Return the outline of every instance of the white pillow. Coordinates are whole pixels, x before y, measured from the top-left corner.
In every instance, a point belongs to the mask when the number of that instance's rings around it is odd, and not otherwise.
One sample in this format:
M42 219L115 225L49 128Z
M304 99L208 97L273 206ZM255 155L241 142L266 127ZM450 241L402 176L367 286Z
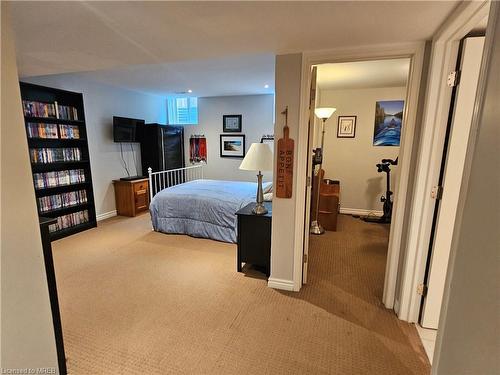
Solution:
M270 193L266 193L262 196L264 197L264 201L268 202L272 202L273 196L273 192L268 192Z

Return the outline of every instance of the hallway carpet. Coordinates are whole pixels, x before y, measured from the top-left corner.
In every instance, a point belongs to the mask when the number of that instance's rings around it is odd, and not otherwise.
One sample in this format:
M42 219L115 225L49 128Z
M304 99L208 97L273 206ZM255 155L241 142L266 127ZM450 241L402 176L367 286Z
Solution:
M221 374L328 374L413 375L429 373L429 365L414 327L399 320L381 304L388 233L385 226L367 223L341 214L338 231L311 238L309 282L299 294L269 289L261 274L248 270L246 274L236 273L236 246L208 240L152 232L148 214L133 218L113 218L100 223L99 227L55 242L53 246L69 374Z

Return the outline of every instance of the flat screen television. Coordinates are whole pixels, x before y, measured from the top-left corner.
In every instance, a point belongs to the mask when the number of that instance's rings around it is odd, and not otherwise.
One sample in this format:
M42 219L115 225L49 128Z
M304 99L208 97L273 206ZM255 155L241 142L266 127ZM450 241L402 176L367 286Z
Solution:
M129 143L133 142L137 142L136 135L136 131L137 127L145 124L144 120L114 116L113 117L113 136L114 142L125 142Z

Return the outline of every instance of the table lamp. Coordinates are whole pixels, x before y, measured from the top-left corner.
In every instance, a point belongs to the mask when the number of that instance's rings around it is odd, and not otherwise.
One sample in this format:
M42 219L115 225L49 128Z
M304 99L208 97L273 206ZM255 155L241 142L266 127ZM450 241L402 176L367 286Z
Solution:
M263 203L264 199L263 197L262 180L263 176L261 171L268 171L273 170L273 154L268 144L264 143L252 143L239 168L241 170L258 171L258 183L256 200L256 204L252 211L254 214L261 215L265 214L268 212Z

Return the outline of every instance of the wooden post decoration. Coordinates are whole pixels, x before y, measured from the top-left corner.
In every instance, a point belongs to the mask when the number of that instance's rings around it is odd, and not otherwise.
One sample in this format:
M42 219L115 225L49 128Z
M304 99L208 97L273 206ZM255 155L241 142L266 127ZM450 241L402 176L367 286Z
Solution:
M277 151L278 149L277 162L277 177L276 179L277 183L275 195L279 198L292 198L293 178L294 143L293 139L289 138L288 115L288 105L282 113L285 117L285 124L283 128L283 138L278 139Z

